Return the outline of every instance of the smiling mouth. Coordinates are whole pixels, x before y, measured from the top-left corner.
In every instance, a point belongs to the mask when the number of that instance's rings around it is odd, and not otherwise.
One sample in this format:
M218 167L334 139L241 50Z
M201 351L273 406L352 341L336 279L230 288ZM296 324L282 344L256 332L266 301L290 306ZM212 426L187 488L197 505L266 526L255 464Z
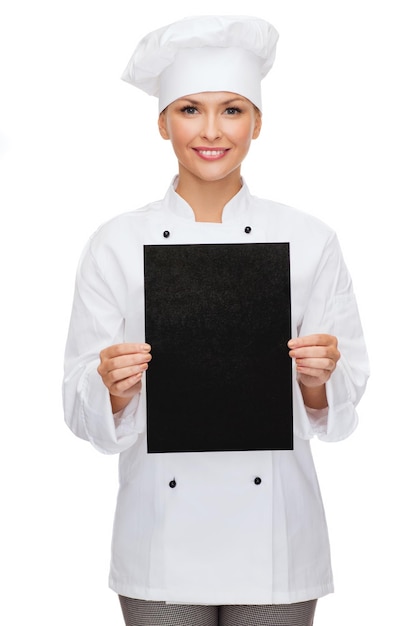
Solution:
M205 159L215 160L216 159L221 158L227 153L228 149L222 149L224 148L218 149L198 148L194 148L194 151L201 157Z

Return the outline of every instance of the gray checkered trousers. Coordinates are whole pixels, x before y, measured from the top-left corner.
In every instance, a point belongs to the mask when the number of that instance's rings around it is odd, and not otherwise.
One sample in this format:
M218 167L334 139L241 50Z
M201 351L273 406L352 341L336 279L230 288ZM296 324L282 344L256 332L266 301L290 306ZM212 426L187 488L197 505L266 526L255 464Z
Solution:
M119 597L126 626L312 626L317 600L290 604L272 605L239 605L207 606L187 605L148 601L120 596Z

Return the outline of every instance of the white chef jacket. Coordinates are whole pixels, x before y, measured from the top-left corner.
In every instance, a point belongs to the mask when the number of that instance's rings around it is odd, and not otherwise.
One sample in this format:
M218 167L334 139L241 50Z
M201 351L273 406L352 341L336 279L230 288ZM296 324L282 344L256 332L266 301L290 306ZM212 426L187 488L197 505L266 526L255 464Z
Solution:
M101 226L88 242L79 265L65 360L64 399L65 418L72 431L103 453L120 453L120 485L114 524L109 585L116 593L135 598L201 604L257 604L290 603L316 598L333 591L333 585L327 527L309 441L315 435L326 441L338 441L350 435L357 425L356 405L364 391L368 374L368 361L352 285L334 232L319 220L287 206L252 196L245 184L224 208L222 223L196 223L191 207L175 192L175 181L163 200L119 216ZM115 343L145 341L144 307L143 244L227 243L290 242L293 336L327 332L338 337L341 357L327 387L329 409L324 419L313 420L304 406L294 369L294 451L248 451L148 454L146 438L146 393L136 396L122 412L113 417L108 392L97 371L100 350Z

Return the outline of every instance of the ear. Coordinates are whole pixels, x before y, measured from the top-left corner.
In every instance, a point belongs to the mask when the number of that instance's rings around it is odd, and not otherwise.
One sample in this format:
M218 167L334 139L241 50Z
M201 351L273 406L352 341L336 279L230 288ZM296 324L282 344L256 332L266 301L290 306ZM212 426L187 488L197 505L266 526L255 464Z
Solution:
M164 109L159 115L158 122L158 126L160 134L163 139L168 140L170 139L167 127L166 113Z
M259 136L261 130L262 124L262 115L258 108L257 110L256 108L255 115L255 124L253 132L252 139L257 139Z

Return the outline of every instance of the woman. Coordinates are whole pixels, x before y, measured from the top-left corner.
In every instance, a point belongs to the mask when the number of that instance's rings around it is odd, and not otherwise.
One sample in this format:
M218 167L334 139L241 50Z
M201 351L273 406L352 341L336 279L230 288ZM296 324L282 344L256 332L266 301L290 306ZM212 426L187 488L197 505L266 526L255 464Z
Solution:
M126 624L236 625L263 624L306 626L312 624L317 598L334 591L326 523L309 443L314 434L325 441L338 441L350 435L357 425L356 406L366 388L368 362L351 282L334 231L316 219L283 205L251 196L241 177L241 164L261 129L261 81L273 64L278 34L271 24L253 17L209 16L186 19L151 33L140 42L122 78L159 98L159 131L163 139L170 140L178 160L178 172L164 199L105 223L88 242L79 267L66 353L64 400L66 421L73 431L104 453L120 453L120 487L114 525L110 585L119 595ZM293 449L204 451L148 453L144 375L152 372L151 347L146 341L143 254L144 246L190 244L244 244L288 241L290 250L292 339L288 338L289 355L293 362ZM181 373L181 353L174 362Z

